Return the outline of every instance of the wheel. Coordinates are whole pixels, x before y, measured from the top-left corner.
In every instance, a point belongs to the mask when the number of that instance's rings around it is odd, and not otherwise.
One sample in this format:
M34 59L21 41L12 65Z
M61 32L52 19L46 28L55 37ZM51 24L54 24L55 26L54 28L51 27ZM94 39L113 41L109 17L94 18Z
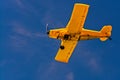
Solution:
M111 36L110 38L109 36L109 40L112 40Z
M60 49L64 49L65 47L61 45L60 48Z

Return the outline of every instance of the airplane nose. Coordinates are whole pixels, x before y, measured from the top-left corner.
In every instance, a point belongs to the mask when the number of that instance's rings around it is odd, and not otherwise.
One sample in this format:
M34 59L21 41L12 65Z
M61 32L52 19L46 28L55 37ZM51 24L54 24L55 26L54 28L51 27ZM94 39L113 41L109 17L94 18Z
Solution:
M47 31L48 36L50 32L51 31Z

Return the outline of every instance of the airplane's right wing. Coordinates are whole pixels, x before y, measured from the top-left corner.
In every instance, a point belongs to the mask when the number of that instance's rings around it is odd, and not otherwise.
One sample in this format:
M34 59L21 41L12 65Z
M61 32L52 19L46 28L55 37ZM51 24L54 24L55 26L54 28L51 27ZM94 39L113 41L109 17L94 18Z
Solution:
M69 33L80 33L80 31L81 31L83 26L84 26L85 21L88 11L89 5L83 4L78 4L78 3L74 5L74 7L70 20L67 25L66 27L67 27Z

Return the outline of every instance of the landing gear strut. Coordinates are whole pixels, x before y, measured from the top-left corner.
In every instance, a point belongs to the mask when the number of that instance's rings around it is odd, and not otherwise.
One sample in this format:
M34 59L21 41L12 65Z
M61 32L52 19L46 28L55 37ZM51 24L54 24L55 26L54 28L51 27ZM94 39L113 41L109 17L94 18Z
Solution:
M65 41L66 39L67 41L70 37L70 35L66 34L64 36Z

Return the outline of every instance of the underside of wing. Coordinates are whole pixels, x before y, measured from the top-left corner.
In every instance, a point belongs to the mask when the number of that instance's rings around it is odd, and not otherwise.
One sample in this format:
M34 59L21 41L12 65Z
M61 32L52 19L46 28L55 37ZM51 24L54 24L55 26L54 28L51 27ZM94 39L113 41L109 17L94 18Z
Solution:
M69 33L80 33L80 31L81 31L83 26L84 26L85 21L88 11L89 5L84 4L80 4L78 3L74 5L74 7L69 23L68 21L68 25L66 26L68 30Z
M78 41L64 40L63 40L61 44L60 49L59 49L57 54L55 58L55 60L61 62L68 63L69 59L72 54L73 50L74 52L74 48L75 48Z

